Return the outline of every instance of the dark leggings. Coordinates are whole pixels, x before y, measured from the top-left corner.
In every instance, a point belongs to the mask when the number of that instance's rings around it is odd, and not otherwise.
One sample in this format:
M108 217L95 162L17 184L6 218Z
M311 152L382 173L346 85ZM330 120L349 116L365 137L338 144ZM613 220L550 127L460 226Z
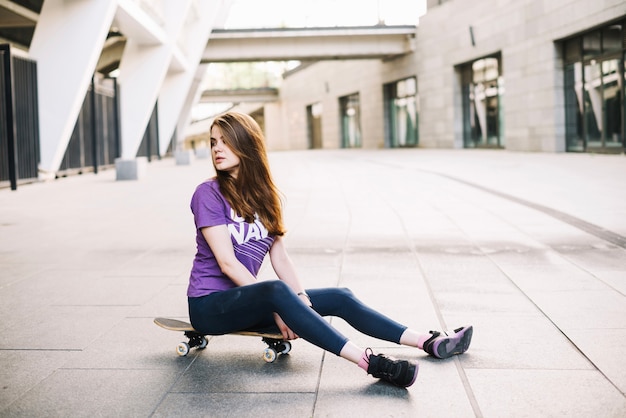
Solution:
M406 328L363 304L354 295L348 288L327 288L306 290L311 300L313 309L309 308L288 285L278 280L272 280L213 293L203 297L189 298L189 314L193 327L201 333L209 335L221 335L243 330L276 329L273 313L277 313L291 330L300 337L321 348L338 355L348 339L321 317L327 316L338 316L360 332L379 339L399 343L402 334Z

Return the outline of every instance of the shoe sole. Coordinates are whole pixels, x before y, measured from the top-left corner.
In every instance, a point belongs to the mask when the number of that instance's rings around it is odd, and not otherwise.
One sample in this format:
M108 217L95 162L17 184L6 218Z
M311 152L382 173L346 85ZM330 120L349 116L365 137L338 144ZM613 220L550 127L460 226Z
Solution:
M462 328L452 336L447 337L435 342L434 351L439 359L445 359L455 355L462 354L467 351L471 342L473 331L473 326L471 326Z

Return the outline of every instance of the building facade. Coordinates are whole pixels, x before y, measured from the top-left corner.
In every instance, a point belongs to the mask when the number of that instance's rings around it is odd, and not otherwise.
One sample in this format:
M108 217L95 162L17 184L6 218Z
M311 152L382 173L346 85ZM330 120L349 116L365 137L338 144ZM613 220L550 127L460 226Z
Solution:
M334 42L335 52L314 58L285 75L276 100L259 104L245 103L237 108L258 118L265 131L269 149L362 148L499 148L515 151L624 153L626 132L625 80L626 54L626 0L428 0L428 11L405 36L394 54L358 55L356 36L317 38L318 47ZM0 188L8 181L13 188L20 179L51 178L126 161L132 165L179 150L201 89L207 51L218 50L214 30L222 27L230 10L231 0L10 0L0 3L0 104ZM273 55L293 61L288 43L274 44ZM247 52L256 45L251 31L241 47ZM206 143L206 129L189 142ZM380 33L369 46L385 43ZM346 60L333 59L345 51Z
M320 61L287 75L281 87L279 102L265 105L266 134L271 149L344 148L388 148L417 146L432 148L500 148L516 151L541 152L624 152L625 125L624 80L626 57L626 0L485 0L468 2L463 0L428 1L428 13L419 19L416 45L413 53L391 60Z

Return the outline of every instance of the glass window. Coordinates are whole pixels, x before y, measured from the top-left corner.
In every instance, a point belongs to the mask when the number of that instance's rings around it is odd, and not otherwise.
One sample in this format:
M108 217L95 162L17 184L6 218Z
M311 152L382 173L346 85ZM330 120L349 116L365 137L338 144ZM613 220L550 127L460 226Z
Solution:
M403 80L386 85L384 90L385 98L385 110L387 129L386 145L390 147L415 147L418 143L418 117L419 111L418 107L417 82L415 77L411 77Z
M478 60L471 64L472 74L472 79L474 83L479 83L483 81L484 81L484 72L485 60Z
M575 38L565 42L565 59L566 63L570 63L582 60L581 59L581 49L580 38Z
M413 77L397 82L397 97L403 97L412 96L416 95L417 91L417 86L416 79Z
M492 81L497 79L500 74L499 70L498 59L494 58L487 58L483 61L485 61L485 78L484 76L485 81Z
M360 122L360 102L359 93L339 98L341 115L342 133L341 144L343 148L360 148L362 144Z
M308 106L307 107L308 147L314 149L323 148L322 133L322 104L318 102Z
M576 63L567 65L564 72L565 78L564 82L565 98L565 119L566 143L567 151L584 151L583 128L583 104L582 97L583 84L582 63L578 62Z
M502 147L504 143L503 137L502 104L501 96L504 90L504 80L500 73L499 57L488 57L473 62L462 69L463 89L464 141L466 148L483 147Z
M565 65L564 70L565 119L566 150L570 151L623 152L625 145L625 129L626 111L624 101L626 50L625 23L614 23L564 42ZM576 60L575 45L578 41L582 47L582 56Z
M602 82L600 70L600 65L593 60L584 66L584 109L586 132L586 137L587 147L600 147L602 138Z
M612 52L621 51L622 47L622 24L615 24L603 29L602 32L602 49L604 53L608 53Z
M594 31L583 36L583 59L587 59L595 57L601 54L601 44L600 31Z
M8 167L9 163L9 159L6 151L8 147L7 141L8 141L6 129L7 130L8 125L6 115L6 110L5 105L7 97L4 89L5 83L5 76L4 72L5 64L5 59L8 55L8 51L4 50L0 50L0 181L9 180L11 175Z
M496 120L497 118L497 129L498 141L497 146L501 147L505 147L504 123L504 119L503 102L502 97L505 91L505 84L503 76L499 76L497 80L497 92L498 96L497 111Z
M609 148L622 147L622 121L621 114L623 83L623 79L620 69L620 59L610 59L602 61L601 65L603 89L603 130L605 134L605 146Z

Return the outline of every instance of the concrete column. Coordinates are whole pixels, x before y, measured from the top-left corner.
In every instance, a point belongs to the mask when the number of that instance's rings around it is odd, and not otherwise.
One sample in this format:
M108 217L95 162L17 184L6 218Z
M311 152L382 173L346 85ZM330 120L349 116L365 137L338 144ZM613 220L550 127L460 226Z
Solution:
M163 81L170 65L172 54L172 46L164 27L154 20L134 2L127 0L120 0L120 5L115 16L115 23L119 29L128 39L120 62L118 82L120 89L120 99L122 159L130 160L135 158L149 120L153 110ZM182 11L172 16L167 16L168 19L180 20Z
M41 160L40 169L44 172L43 176L53 176L59 167L70 139L71 135L114 15L117 5L117 1L105 0L46 0L43 5L29 51L30 56L38 62L38 82Z
M205 49L212 29L218 19L230 5L230 1L216 0L212 1L196 1L191 4L186 14L184 24L178 31L173 27L170 36L176 40L176 57L180 57L169 71L164 82L159 95L159 130L161 137L166 139L160 142L160 151L161 155L165 154L171 138L180 123L178 132L182 132L188 123L191 106L198 99L197 91L204 71L198 72L200 60ZM166 10L173 9L180 9L181 5L179 0L167 0L165 4Z
M122 145L122 159L135 158L155 103L159 102L159 113L160 155L164 154L168 148L170 139L174 133L187 99L196 95L189 95L200 59L205 48L215 19L228 0L195 1L191 0L163 0L163 15L167 17L162 26L151 25L151 19L131 1L120 0L120 7L116 16L116 21L122 33L130 35L120 65L120 94Z
M177 138L172 139L177 142L179 134L183 141L188 135L188 129L191 125L191 114L193 106L200 101L202 90L202 83L207 66L208 65L200 64L196 70L195 75L192 80L185 100L179 115L178 121L175 130ZM175 149L179 149L178 144L174 144Z

